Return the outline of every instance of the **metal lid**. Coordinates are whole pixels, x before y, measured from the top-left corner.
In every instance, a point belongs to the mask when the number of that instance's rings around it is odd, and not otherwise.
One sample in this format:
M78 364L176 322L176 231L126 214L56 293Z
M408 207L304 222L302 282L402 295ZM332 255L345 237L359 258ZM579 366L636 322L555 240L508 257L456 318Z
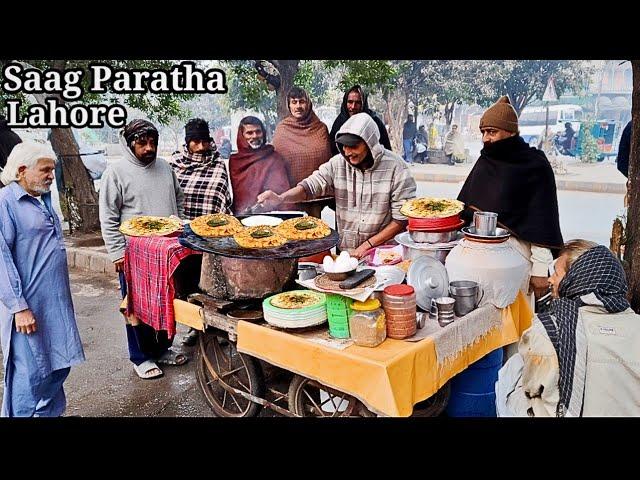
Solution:
M379 300L374 298L371 298L363 302L358 301L354 301L351 306L351 309L359 311L371 311L380 308L381 304Z
M407 296L413 294L415 290L412 286L404 284L394 284L396 285L391 285L385 288L383 292L388 295L403 296Z
M415 288L416 296L416 302L420 308L426 311L430 310L431 299L443 296L448 296L449 288L449 281L447 272L443 264L434 258L429 256L421 256L413 260L407 275L407 283Z

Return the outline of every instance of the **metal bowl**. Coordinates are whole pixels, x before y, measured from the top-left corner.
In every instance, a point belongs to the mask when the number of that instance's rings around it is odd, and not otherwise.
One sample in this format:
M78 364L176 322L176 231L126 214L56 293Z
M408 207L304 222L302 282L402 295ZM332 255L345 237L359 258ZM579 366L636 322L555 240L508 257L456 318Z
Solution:
M421 231L409 230L409 234L411 238L414 242L421 243L447 243L452 241L456 239L458 231L454 230L445 232L435 232Z
M355 269L344 272L327 272L325 271L326 276L331 280L336 281L342 281L346 279L354 273L355 273L356 269Z

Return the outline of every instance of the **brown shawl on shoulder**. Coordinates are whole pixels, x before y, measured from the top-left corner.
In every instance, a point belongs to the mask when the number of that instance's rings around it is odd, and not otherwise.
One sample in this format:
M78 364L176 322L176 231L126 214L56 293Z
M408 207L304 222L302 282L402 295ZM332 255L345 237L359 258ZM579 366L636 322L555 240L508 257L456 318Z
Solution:
M282 120L276 128L273 139L273 145L275 149L285 160L289 166L291 174L291 182L294 186L314 172L322 164L328 161L332 156L329 140L328 130L325 124L320 120L312 109L310 101L309 113L304 119L298 120L291 115Z
M267 190L271 190L278 194L282 193L290 188L288 166L280 154L274 151L274 147L265 143L258 149L252 149L242 134L239 127L237 137L238 153L230 155L229 166L230 174L233 191L233 212L237 215L255 204L258 195ZM266 139L266 133L263 128L264 139Z

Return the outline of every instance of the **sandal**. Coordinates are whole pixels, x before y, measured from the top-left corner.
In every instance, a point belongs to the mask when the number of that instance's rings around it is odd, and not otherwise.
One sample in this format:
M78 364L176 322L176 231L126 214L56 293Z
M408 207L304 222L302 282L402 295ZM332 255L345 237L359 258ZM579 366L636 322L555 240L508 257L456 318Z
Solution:
M134 365L134 370L138 376L142 379L151 379L158 378L164 375L162 371L155 362L151 360L147 360L139 365Z
M181 353L177 352L171 348L168 348L162 355L155 360L159 364L177 366L183 365L189 361L187 356Z

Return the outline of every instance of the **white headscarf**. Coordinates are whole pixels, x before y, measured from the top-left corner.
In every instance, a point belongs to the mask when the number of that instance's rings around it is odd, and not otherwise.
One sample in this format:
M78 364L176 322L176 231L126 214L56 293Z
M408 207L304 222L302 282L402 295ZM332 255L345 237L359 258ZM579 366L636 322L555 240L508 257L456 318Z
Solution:
M7 159L7 163L0 176L0 180L5 186L10 183L18 180L18 171L19 167L24 165L28 168L32 168L37 164L38 160L43 158L47 159L51 159L56 162L57 158L49 142L40 142L27 140L14 146Z

